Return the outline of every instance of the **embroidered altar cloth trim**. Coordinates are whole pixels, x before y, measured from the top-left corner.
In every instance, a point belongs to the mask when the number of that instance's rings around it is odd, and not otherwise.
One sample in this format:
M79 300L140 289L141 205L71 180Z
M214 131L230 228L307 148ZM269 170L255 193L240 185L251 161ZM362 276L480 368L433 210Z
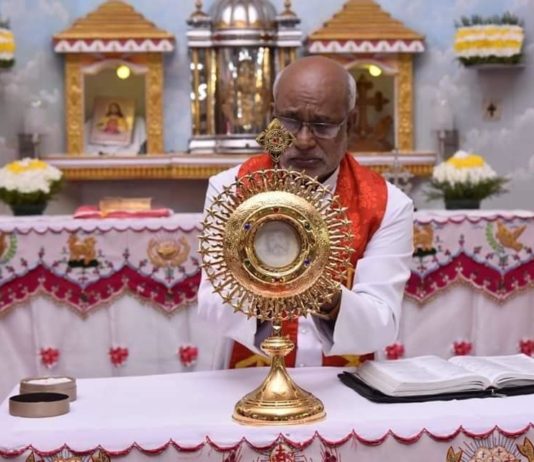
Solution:
M115 454L127 451L134 445L144 451L154 451L167 447L170 441L181 448L199 448L207 443L222 448L235 446L244 438L255 447L270 445L282 435L293 444L301 444L319 437L334 444L355 437L364 444L381 444L392 437L406 444L416 444L422 435L446 441L460 434L475 437L483 437L496 430L503 435L514 436L521 435L532 429L534 420L534 395L529 395L496 399L476 399L460 401L381 405L368 401L340 383L336 375L342 370L338 368L303 368L293 370L292 374L299 385L312 392L324 402L327 413L327 419L315 424L283 427L250 427L237 424L231 419L234 403L259 383L265 374L266 369L251 369L133 377L78 380L78 401L74 402L68 415L52 419L18 419L8 415L8 399L0 405L0 455L19 454L31 445L37 451L57 452L65 445L71 450L78 452L92 452L99 448Z
M177 214L163 218L87 219L81 220L59 216L25 217L0 217L0 313L38 293L44 293L84 314L128 291L169 313L195 301L200 275L197 241L202 214ZM411 268L411 276L405 291L406 296L422 305L455 284L462 283L501 303L521 291L534 289L534 213L525 211L477 211L420 211L415 214L414 233L415 252Z
M405 291L407 296L421 303L425 302L443 290L457 283L465 283L501 303L519 291L534 287L534 213L526 211L475 211L422 211L417 213L414 225L414 256L411 269L411 276Z
M0 218L0 312L39 293L49 295L55 300L66 304L84 314L127 291L167 312L172 312L195 301L200 278L197 239L200 223L200 214L189 214L163 218L95 219L79 220L62 217L45 217L26 219Z

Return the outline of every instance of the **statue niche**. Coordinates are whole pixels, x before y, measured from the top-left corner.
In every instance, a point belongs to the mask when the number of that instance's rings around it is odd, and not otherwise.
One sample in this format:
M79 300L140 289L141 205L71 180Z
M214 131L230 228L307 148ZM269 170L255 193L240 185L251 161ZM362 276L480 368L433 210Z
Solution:
M81 71L84 77L84 151L85 155L104 154L146 154L147 141L145 97L145 78L147 71L146 66L129 61L109 59L95 62L94 64L82 67ZM122 79L117 76L117 69L127 68L130 75L126 79Z
M356 81L358 98L356 105L358 112L358 118L349 139L349 151L354 152L389 152L395 147L394 118L394 103L395 99L394 88L394 77L384 73L376 64L355 67L349 70Z
M225 124L228 133L234 133L241 134L250 133L258 127L266 124L265 118L269 111L271 101L269 87L266 85L258 85L257 81L255 65L251 59L244 59L238 62L235 77L225 82L221 83L221 110L223 118L220 124Z
M350 151L361 153L370 153L394 151L405 152L412 152L414 148L413 131L413 60L415 55L424 51L424 37L393 17L375 0L347 0L339 11L308 37L307 47L310 54L319 54L336 60L352 73L358 83L360 119L351 138Z
M106 0L93 11L78 19L67 29L54 35L54 52L65 55L65 117L67 152L71 155L118 154L133 155L141 153L154 154L164 154L163 113L163 92L164 82L163 53L174 51L174 36L156 26L124 0ZM113 122L114 128L104 131L97 122L112 116L119 117L124 120ZM118 132L122 132L126 136L120 137ZM129 130L125 134L124 125Z

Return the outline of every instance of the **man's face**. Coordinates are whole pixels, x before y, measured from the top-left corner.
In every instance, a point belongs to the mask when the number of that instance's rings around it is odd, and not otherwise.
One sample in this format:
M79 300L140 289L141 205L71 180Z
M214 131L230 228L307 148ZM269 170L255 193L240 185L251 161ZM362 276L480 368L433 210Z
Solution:
M313 128L308 125L302 125L295 135L296 139L295 143L281 156L280 163L283 168L289 168L303 172L322 181L326 179L338 166L347 149L348 139L348 128L351 124L353 115L347 108L347 90L345 81L339 82L339 75L335 79L332 75L316 73L303 74L302 77L282 78L279 84L274 104L274 113L276 117L293 119L297 121L308 123L339 125L339 129L333 138L320 137L321 133L314 134Z

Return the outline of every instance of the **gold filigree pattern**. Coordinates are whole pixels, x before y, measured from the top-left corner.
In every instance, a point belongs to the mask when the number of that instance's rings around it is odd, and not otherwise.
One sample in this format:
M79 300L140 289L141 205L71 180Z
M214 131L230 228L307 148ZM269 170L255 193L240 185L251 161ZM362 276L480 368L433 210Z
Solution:
M156 154L164 152L163 137L163 104L162 97L164 81L163 66L163 55L156 53L147 53L146 60L148 71L146 78L146 93L147 133L147 150L148 154Z
M528 459L528 462L534 462L534 446L532 442L527 438L525 438L523 442L523 444L518 444L517 446L520 453Z
M73 155L79 155L83 153L84 118L83 115L83 87L81 67L82 56L78 54L67 54L65 64L65 93L66 97L65 101L67 137L67 153Z
M269 124L267 128L258 136L256 140L260 146L262 146L270 155L275 165L279 163L279 159L283 152L291 146L295 140L295 136L285 129L278 119L274 118Z
M432 224L424 224L426 225L414 226L413 233L413 245L415 250L420 249L424 251L430 251L433 247L433 242L434 236Z
M191 247L186 237L184 235L179 239L150 239L147 249L147 254L151 262L154 266L159 268L164 267L177 267L184 263L189 256Z
M522 235L526 228L526 225L519 226L515 228L508 228L503 221L499 220L497 223L497 229L495 237L503 247L512 249L518 252L525 246L522 243L518 241L519 237Z
M469 444L465 443L463 448L456 452L453 447L449 447L446 457L446 462L468 462L489 461L502 462L500 461L527 462L534 462L534 446L528 438L525 438L523 444L519 443L513 438L501 436L490 438L485 438L479 441L474 440ZM525 460L521 456L526 458Z
M69 257L69 261L83 261L85 265L89 265L93 261L96 259L96 239L92 236L82 239L78 238L76 234L70 234L68 241Z
M283 170L267 170L253 173L242 178L230 186L214 199L204 219L199 252L202 256L205 271L215 290L235 310L263 320L280 321L318 312L323 304L330 301L339 288L340 281L344 280L351 265L350 256L353 250L346 243L351 241L351 228L344 209L339 206L329 189L304 174ZM263 229L273 223L282 224L292 229L298 248L296 255L278 266L267 261L259 250L258 241ZM279 252L284 255L290 253L288 245Z
M398 120L397 127L397 148L402 151L409 151L413 149L413 70L412 55L408 54L398 54L399 64L399 74L396 80L397 87L396 90L398 107L396 116Z

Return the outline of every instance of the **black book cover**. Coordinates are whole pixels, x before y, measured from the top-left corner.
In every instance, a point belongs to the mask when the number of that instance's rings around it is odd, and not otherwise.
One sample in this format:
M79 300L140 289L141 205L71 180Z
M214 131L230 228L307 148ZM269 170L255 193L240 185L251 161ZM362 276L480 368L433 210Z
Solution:
M396 397L387 395L365 383L353 374L345 371L337 376L342 383L354 390L362 396L371 401L379 403L412 403L417 402L440 401L457 400L475 398L497 397L512 396L534 393L534 385L507 388L499 389L491 388L484 390L440 393L429 395L420 395Z

